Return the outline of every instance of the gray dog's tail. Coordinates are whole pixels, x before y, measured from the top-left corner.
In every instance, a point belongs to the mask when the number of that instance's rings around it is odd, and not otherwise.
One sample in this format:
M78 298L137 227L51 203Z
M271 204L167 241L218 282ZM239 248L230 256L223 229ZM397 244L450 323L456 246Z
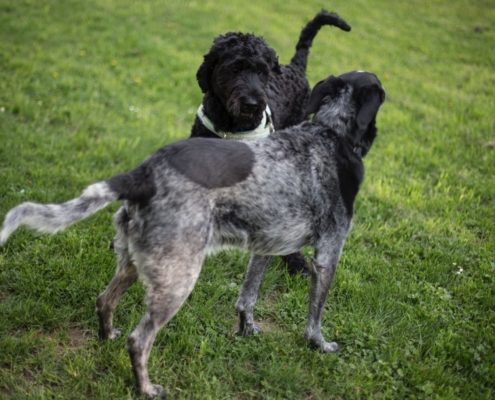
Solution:
M88 186L79 197L60 204L43 204L28 202L23 203L9 211L6 216L0 235L0 245L4 244L13 232L22 225L40 232L53 234L64 229L77 222L94 214L116 200L128 200L134 202L144 202L153 196L155 192L153 180L146 166L142 165L131 172L115 176L105 181L101 181Z
M327 25L336 26L345 31L350 31L351 27L341 18L336 13L332 13L322 10L306 25L302 31L298 42L296 46L296 52L290 63L304 70L306 69L309 50L316 35L322 26Z

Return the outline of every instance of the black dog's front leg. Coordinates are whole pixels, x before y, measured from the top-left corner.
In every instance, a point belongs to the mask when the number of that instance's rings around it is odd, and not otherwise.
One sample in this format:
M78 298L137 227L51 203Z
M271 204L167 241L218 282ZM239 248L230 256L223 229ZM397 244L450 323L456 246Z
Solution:
M301 252L291 254L281 257L286 264L290 275L295 275L299 274L304 275L309 275L309 269L306 260Z

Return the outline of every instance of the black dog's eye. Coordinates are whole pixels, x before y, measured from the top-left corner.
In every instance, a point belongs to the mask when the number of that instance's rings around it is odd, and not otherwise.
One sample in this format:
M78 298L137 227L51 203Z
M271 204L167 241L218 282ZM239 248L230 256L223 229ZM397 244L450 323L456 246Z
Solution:
M263 73L259 75L259 77L263 84L266 84L268 81L269 80L268 73Z
M244 69L244 67L243 63L239 62L233 62L228 68L229 71L236 74L240 72Z
M262 63L258 63L257 62L256 67L257 72L259 72L264 75L268 75L268 68L266 64Z

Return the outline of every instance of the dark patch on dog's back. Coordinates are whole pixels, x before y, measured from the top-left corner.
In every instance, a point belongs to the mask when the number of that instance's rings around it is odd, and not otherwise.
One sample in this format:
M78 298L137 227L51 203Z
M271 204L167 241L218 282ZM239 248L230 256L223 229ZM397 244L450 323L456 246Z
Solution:
M342 141L338 141L336 152L337 170L339 182L339 187L346 210L349 216L352 216L353 212L353 204L364 176L364 169L361 158L353 152L351 145Z
M111 190L119 194L119 200L128 200L133 202L144 203L153 197L156 192L156 188L152 174L151 168L145 163L134 170L130 172L117 175L107 180L107 184L109 185Z
M173 168L194 182L206 188L218 188L231 186L246 179L249 175L252 169L254 162L254 154L247 144L235 141L201 138L195 138L189 140L176 143L164 148L162 154Z

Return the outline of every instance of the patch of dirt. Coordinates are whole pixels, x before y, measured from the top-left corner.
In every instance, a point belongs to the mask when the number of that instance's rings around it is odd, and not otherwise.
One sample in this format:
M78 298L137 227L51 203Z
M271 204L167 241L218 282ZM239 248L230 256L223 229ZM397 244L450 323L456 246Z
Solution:
M0 303L2 303L7 302L10 298L11 297L9 293L5 292L0 292Z
M277 322L267 319L263 320L258 320L257 323L259 325L263 332L268 333L281 332L281 330L280 326L275 323Z
M89 330L78 327L69 327L66 332L58 330L48 333L39 333L39 337L49 341L54 345L58 354L62 355L68 351L75 352L85 347L88 341L94 337L93 332Z
M65 345L62 343L59 344L60 347L64 347L68 350L72 351L76 351L86 346L86 343L93 337L93 333L91 331L87 330L77 327L72 327L67 331L68 339L68 345Z
M280 326L276 324L277 323L272 320L268 319L264 319L260 320L259 319L255 319L255 323L262 329L262 334L269 333L278 333L282 332L282 330ZM236 321L233 327L233 332L237 332L239 328L238 321Z

